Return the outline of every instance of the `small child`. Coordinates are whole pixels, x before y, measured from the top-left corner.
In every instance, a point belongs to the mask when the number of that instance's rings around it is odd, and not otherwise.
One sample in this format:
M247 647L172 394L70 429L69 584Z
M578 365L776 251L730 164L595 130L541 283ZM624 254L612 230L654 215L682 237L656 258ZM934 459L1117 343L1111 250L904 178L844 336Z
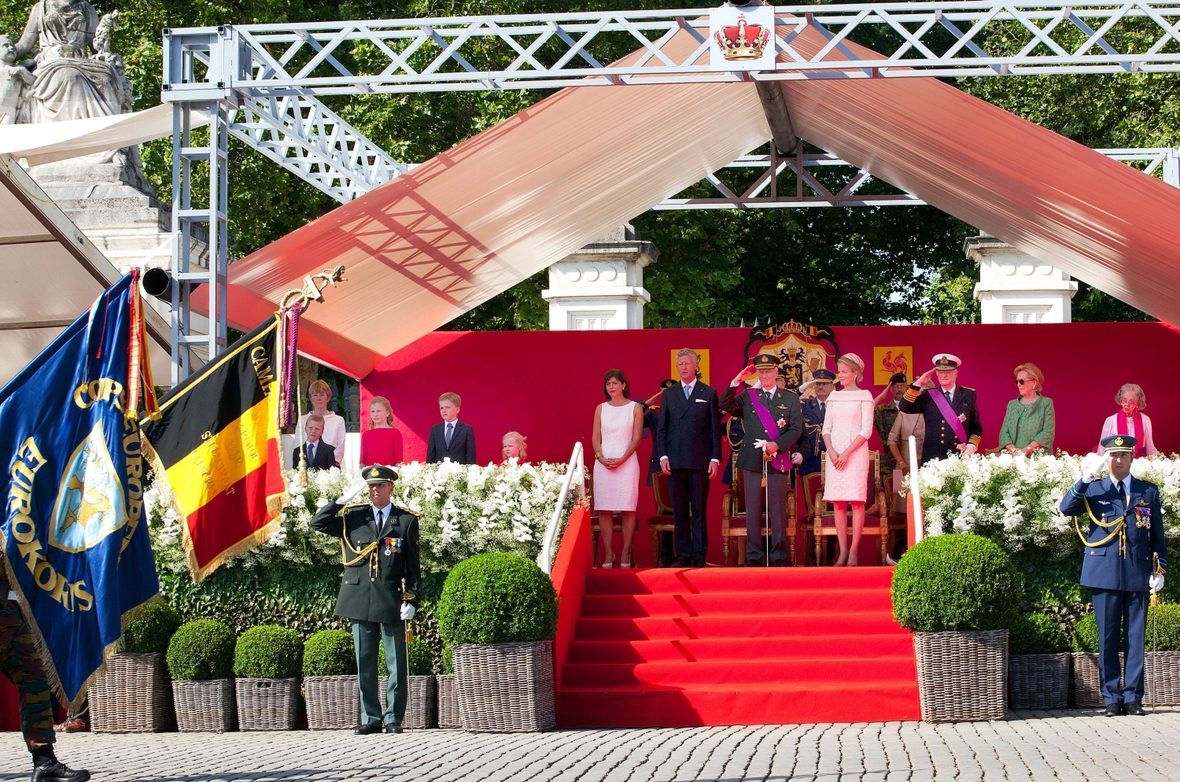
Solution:
M334 447L321 440L325 425L323 415L312 413L307 416L305 423L305 444L301 447L297 447L293 453L293 462L297 469L300 463L300 449L306 455L307 469L312 470L329 469L335 465Z
M16 64L16 47L11 35L0 35L0 125L9 125L26 120L22 115L24 108L24 97L27 90L35 81L35 77L25 66Z
M448 392L439 396L439 409L443 422L432 427L428 441L427 463L437 463L448 459L461 464L476 464L476 454L474 432L470 425L458 421L461 404L461 398L456 393Z

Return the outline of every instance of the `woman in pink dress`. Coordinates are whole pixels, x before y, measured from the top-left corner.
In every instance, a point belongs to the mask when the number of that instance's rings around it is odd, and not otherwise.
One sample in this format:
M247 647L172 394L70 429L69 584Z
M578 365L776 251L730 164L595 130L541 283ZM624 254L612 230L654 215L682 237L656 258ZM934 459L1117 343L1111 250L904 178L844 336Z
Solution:
M1151 420L1142 411L1146 406L1145 392L1138 384L1128 383L1121 386L1115 398L1116 404L1120 405L1122 411L1107 418L1104 422L1099 440L1118 434L1128 435L1136 438L1138 442L1133 454L1135 458L1154 455L1158 453L1153 441Z
M837 378L841 389L829 395L822 432L827 451L827 461L823 499L833 503L839 553L835 566L857 565L857 549L864 525L869 465L868 441L873 427L873 398L870 391L858 388L857 384L862 378L864 363L856 354L848 353L837 359ZM850 503L853 510L853 534L850 548L847 534L847 507Z
M396 463L395 449L397 436L397 431L392 425L392 410L388 399L382 396L374 396L369 404L369 422L361 437L361 448L360 463L362 467L377 464L389 466Z
M623 541L621 567L630 568L633 535L635 531L640 469L636 451L643 432L642 407L629 399L630 390L624 373L616 368L605 373L603 391L607 401L596 407L593 426L592 445L595 455L593 478L593 499L601 530L600 538L604 543L603 569L614 567L612 512L620 512Z

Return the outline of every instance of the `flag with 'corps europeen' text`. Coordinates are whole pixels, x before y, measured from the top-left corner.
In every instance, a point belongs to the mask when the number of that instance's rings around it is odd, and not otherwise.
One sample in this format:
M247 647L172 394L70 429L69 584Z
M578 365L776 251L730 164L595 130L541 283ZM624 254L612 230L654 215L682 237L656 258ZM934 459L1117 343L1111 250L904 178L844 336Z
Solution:
M280 523L285 492L277 422L279 384L275 380L280 321L276 318L257 327L160 400L160 418L144 424L145 448L157 481L165 478L173 494L176 511L182 520L182 538L193 580L198 583L222 564L266 540Z
M116 283L0 391L0 467L5 485L6 509L0 528L4 557L3 577L21 597L26 617L37 633L49 679L71 705L79 705L108 652L122 635L122 615L158 593L158 581L142 504L144 471L137 408L142 387L148 412L155 409L136 273Z

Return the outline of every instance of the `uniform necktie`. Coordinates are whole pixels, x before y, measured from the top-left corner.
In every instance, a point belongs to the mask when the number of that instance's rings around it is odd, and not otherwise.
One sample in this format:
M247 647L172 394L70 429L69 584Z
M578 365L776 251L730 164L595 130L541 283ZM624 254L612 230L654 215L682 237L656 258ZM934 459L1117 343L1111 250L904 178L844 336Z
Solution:
M948 403L952 401L952 393L944 390L943 393Z
M821 416L825 415L826 409L826 402L821 401L820 404Z
M376 516L376 530L379 535L383 525L383 510L378 510Z
M445 442L446 446L449 448L453 434L454 422L448 422L446 427Z
M769 406L773 398L772 392L764 390L763 394L764 396L764 400L765 404Z
M1123 481L1119 481L1117 485L1119 497L1125 509L1126 506L1127 498L1126 494Z

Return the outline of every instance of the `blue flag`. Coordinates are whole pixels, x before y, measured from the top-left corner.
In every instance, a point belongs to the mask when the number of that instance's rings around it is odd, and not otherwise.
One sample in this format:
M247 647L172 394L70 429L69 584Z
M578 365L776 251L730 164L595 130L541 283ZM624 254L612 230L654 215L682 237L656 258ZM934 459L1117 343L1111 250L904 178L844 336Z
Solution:
M121 638L123 614L158 593L158 581L142 504L143 472L137 405L146 346L135 278L129 275L120 280L0 391L0 463L8 502L0 529L7 580L23 596L30 623L40 635L47 672L70 704L79 704L107 649Z

